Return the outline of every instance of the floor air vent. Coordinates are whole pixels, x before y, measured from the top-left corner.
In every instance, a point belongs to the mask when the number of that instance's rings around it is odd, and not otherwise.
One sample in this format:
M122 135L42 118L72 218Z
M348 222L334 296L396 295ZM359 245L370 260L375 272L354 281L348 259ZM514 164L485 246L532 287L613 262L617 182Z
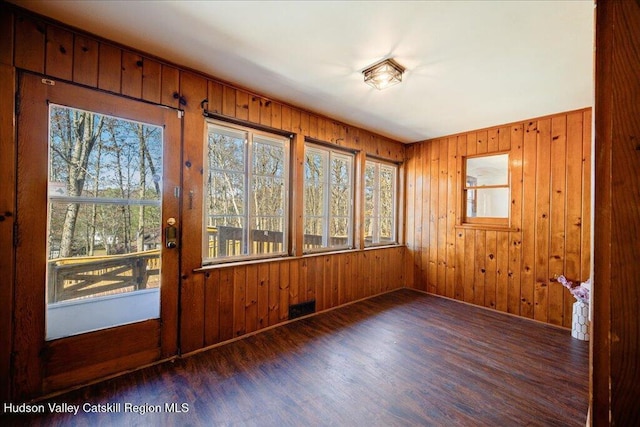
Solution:
M289 320L304 316L315 312L316 300L312 300L307 302L297 304L289 306Z

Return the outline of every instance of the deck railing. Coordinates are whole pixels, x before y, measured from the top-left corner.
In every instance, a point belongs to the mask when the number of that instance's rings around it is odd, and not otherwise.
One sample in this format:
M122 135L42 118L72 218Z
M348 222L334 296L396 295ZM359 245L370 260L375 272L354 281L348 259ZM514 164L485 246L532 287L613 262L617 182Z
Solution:
M133 291L158 286L160 269L160 250L152 250L143 252L121 255L90 257L62 258L50 260L48 267L48 302L53 303L68 300Z
M221 226L207 228L208 236L208 257L212 258L216 257L241 255L243 246L244 230L241 228ZM251 254L266 254L283 252L283 233L275 231L250 230L250 244L252 249ZM303 239L305 251L311 250L322 247L322 235L317 235L305 234ZM348 237L331 237L329 243L333 246L345 245L348 241Z

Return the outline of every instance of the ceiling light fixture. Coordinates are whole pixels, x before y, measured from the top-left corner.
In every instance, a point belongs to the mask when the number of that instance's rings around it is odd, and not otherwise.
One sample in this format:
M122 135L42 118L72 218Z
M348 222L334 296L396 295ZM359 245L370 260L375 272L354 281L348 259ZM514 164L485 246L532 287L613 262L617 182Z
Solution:
M405 69L391 58L388 58L367 68L363 72L365 82L376 89L381 90L399 83L402 81L402 75Z

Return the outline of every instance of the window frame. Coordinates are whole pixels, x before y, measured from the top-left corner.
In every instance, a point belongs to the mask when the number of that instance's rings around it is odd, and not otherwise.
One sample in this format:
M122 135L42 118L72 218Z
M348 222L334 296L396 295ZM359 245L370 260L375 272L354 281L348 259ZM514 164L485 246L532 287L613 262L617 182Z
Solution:
M206 118L205 125L203 175L202 256L202 266L214 265L223 263L285 257L290 255L290 235L291 213L290 195L291 181L291 138L283 135L233 123ZM209 257L209 232L207 231L209 215L208 206L208 185L207 178L210 170L208 158L208 139L212 128L223 132L241 134L245 135L243 147L243 174L244 198L242 218L245 224L242 230L244 244L241 240L241 254ZM255 139L263 140L259 143L272 144L276 146L282 143L283 159L283 171L281 176L284 182L283 195L282 234L282 250L268 253L257 253L253 250L251 236L252 229L251 224L259 216L256 212L252 202L249 197L252 192L251 187L255 176L262 176L254 173L254 153Z
M398 164L373 157L366 156L365 160L362 186L363 192L363 239L365 248L371 247L398 245L399 193L399 178L400 168ZM392 193L393 204L392 208L393 212L391 229L393 234L391 241L380 242L380 237L379 233L381 216L379 215L380 203L380 171L382 167L393 168L393 195ZM365 228L367 220L367 209L366 192L367 188L366 181L366 169L369 164L373 164L375 168L374 189L374 203L372 221L377 218L377 226L373 227L374 231L371 237L371 243L368 243Z
M322 239L322 246L314 248L306 248L305 239L305 222L308 217L305 212L306 210L306 175L303 170L302 179L303 197L302 206L302 232L303 254L308 254L331 251L350 250L354 248L355 212L355 194L356 184L355 180L356 158L355 152L309 141L305 139L304 146L303 168L306 168L306 159L308 150L317 152L326 155L326 182L324 182L323 215L317 217L324 220ZM330 167L332 160L336 156L350 159L349 178L349 211L346 217L348 219L347 232L347 242L342 245L330 245L330 225L333 217L330 211L331 202L330 198L331 188L331 182Z
M464 156L462 158L462 184L460 205L462 210L462 225L467 225L480 226L482 225L500 227L509 227L511 219L511 203L509 202L511 197L511 172L510 151L501 151L499 152L486 153ZM467 185L467 161L470 159L498 156L499 155L507 155L507 175L506 184L492 185L481 185L471 186ZM492 189L495 188L505 188L508 190L507 205L507 217L470 217L467 215L468 191L483 189Z

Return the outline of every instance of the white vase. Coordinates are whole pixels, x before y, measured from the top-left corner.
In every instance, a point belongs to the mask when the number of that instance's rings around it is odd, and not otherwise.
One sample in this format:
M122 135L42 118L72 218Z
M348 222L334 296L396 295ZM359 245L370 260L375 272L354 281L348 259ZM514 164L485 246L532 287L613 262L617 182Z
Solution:
M585 341L589 341L589 304L581 301L577 301L573 304L572 327L572 337L581 340Z

